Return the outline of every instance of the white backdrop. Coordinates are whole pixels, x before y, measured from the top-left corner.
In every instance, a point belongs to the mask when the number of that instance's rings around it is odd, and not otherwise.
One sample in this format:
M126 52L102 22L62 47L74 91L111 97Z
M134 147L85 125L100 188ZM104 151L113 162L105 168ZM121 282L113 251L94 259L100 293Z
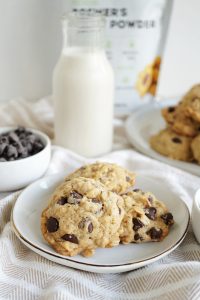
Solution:
M200 0L174 0L174 7L170 25L168 38L166 46L159 86L158 90L158 94L166 97L177 96L183 93L195 83L200 81Z
M32 100L50 93L51 85L48 78L52 71L61 47L61 35L57 34L60 26L59 17L63 9L62 5L66 0L18 0L10 1L0 0L0 97L0 101L12 98L16 96L23 96L32 95ZM166 48L163 61L160 82L158 90L158 95L165 97L172 97L177 96L183 93L195 83L200 81L200 0L174 0L174 5ZM32 63L32 67L27 77L27 69L30 69L30 60ZM47 28L46 32L40 30L41 26Z

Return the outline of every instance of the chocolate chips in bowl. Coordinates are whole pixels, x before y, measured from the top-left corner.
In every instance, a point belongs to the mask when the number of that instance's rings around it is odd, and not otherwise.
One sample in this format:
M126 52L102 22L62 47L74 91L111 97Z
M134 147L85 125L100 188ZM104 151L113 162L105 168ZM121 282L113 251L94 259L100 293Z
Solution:
M50 139L47 135L40 131L33 129L21 127L14 128L8 127L1 127L0 130L0 192L5 191L9 191L18 189L23 187L27 185L37 179L41 177L46 171L50 161L51 145Z
M35 134L31 131L26 129L23 127L19 127L16 129L14 129L4 133L0 134L0 162L11 161L12 161L25 158L33 155L38 153L39 152L44 149L45 146L42 140Z

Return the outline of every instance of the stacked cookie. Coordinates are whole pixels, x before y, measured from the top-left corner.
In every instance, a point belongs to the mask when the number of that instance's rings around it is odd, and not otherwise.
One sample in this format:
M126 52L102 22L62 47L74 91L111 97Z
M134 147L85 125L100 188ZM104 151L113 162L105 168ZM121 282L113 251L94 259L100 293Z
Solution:
M151 137L150 142L152 148L161 154L170 157L170 158L189 162L194 161L200 164L200 85L195 85L181 100L178 105L162 109L162 114L167 124L167 128L162 130L157 134Z
M168 233L170 228L173 223L173 217L164 204L160 201L151 193L145 193L138 189L132 189L135 182L135 174L121 167L114 164L104 163L95 163L90 165L84 166L72 173L58 186L53 194L47 207L42 213L41 220L41 230L45 239L58 253L68 256L73 256L80 253L85 256L90 256L94 254L96 248L107 248L119 245L120 242L125 244L133 242L138 243L152 241L161 241Z

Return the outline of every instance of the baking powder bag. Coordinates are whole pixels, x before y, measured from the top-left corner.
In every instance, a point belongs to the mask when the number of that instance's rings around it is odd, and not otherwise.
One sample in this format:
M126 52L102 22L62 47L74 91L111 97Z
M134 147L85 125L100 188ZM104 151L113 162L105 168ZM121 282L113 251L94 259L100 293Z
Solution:
M171 13L173 0L95 0L67 0L64 5L67 12L72 11L78 11L83 13L90 12L100 13L104 15L106 19L106 33L105 46L108 57L114 69L115 75L115 114L129 114L136 108L152 100L156 94L156 90L159 79L160 68L162 61L162 56L165 44L166 36Z

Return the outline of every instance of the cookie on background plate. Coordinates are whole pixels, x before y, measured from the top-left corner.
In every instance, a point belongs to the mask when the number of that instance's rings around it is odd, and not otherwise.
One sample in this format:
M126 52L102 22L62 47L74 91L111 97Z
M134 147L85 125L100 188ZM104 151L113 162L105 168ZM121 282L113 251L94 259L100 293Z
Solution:
M120 225L124 214L123 203L123 199L115 193L111 192L103 185L101 183L91 179L79 177L66 181L59 186L57 188L52 196L48 207L42 212L41 221L41 231L46 241L60 254L68 256L73 256L80 253L85 256L90 256L94 254L96 248L100 247L102 248L115 246L119 244Z
M196 84L187 92L181 100L180 105L182 108L185 114L185 115L190 117L194 120L198 122L200 122L200 84Z
M191 146L192 138L180 135L179 135L171 130L171 129L167 128L162 130L157 134L151 137L150 140L150 144L152 148L153 149L159 153L170 158L189 162L193 160L193 154L191 148Z
M190 137L194 137L200 133L200 122L194 121L191 117L187 117L184 113L183 109L178 105L179 106L173 106L162 109L162 115L169 126L173 131L181 135L189 136Z
M199 135L193 139L191 144L191 148L195 159L200 165L200 135Z
M96 163L83 166L77 170L73 173L68 175L66 178L66 180L74 178L79 177L91 178L99 181L103 184L110 190L117 193L122 193L126 192L128 188L134 186L135 180L135 174L120 166L115 164L102 162L96 162Z
M138 189L136 189L123 195L124 203L125 215L122 222L120 230L120 239L122 243L126 244L132 242L137 243L141 243L155 241L161 241L168 235L170 227L174 224L173 215L169 211L163 202L159 201L152 193L148 192L144 192Z

